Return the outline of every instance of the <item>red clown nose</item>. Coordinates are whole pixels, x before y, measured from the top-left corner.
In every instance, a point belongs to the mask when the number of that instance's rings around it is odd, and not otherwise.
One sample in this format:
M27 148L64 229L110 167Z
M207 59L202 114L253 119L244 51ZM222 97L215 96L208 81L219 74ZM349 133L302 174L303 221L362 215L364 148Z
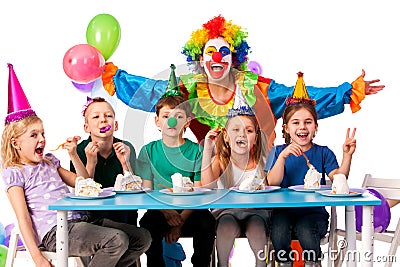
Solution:
M219 52L214 52L212 55L212 57L213 61L218 63L221 62L222 58L222 54Z

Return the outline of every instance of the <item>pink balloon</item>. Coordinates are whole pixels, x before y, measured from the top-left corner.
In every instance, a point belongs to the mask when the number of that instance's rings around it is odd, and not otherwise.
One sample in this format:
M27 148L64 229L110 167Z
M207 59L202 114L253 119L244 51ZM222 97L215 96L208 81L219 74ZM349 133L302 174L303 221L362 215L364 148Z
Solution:
M249 70L256 74L261 75L262 75L262 68L260 64L258 62L254 61L249 61L247 66Z
M104 58L98 49L88 44L78 44L69 49L65 54L63 60L63 67L66 75L74 81L78 83L84 84L89 83L100 77L103 71L105 64Z

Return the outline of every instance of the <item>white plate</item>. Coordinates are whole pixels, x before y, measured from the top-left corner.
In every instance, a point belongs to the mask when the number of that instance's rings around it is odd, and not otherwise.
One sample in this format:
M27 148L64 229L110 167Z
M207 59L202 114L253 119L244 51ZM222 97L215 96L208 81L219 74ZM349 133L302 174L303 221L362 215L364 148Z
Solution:
M316 188L312 189L306 189L305 190L304 185L294 185L296 186L292 186L288 187L289 189L300 192L314 192L324 190L324 191L329 190L331 189L331 185L321 185L321 187L317 189Z
M112 191L118 194L134 194L146 192L151 190L151 189L147 187L143 187L142 189L138 190L115 190L113 189Z
M234 191L241 193L266 193L271 192L277 190L281 188L280 186L265 186L265 189L261 190L240 190L239 187L232 187L231 189Z
M332 197L350 197L361 196L365 191L365 189L362 189L350 188L350 193L348 194L335 194L330 190L317 191L317 193L321 194L322 195Z
M172 192L168 190L170 189L163 189L159 190L159 192L170 195L180 196L193 195L197 195L204 194L211 191L211 189L203 188L196 188L195 186L194 191L190 192Z
M98 199L110 197L115 195L117 193L110 191L104 191L98 194L100 195L97 196L77 196L73 193L70 193L66 194L66 196L74 199Z

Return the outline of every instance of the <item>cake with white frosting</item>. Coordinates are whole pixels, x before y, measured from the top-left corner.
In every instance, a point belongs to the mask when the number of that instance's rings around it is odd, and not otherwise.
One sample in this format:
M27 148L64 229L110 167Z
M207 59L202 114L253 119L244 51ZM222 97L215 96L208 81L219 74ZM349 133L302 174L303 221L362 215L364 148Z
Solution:
M178 173L174 173L171 177L173 185L173 191L174 193L185 192L193 192L194 190L194 185L190 178L188 177L184 177L182 174Z
M94 197L98 196L101 191L102 193L101 185L93 180L92 178L77 177L75 181L75 196L83 196Z
M333 175L332 192L334 194L349 194L349 187L348 185L346 176L343 174L335 174Z
M250 191L261 190L265 189L263 182L264 181L256 176L248 176L243 180L239 186L239 190L245 190Z
M128 171L124 171L124 174L118 174L116 178L114 186L114 190L119 191L134 191L141 190L142 188L142 180L140 176L135 175Z
M315 168L309 168L309 169L306 174L304 180L304 189L319 189L321 186L320 182L322 177L322 174L318 172Z

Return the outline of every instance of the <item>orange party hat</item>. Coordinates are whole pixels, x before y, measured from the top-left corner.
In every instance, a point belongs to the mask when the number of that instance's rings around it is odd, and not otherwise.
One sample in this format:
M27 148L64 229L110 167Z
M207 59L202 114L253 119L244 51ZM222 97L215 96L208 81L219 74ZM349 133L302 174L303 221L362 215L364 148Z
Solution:
M315 106L316 102L316 101L310 98L306 87L304 82L303 75L305 75L301 72L297 72L298 78L291 97L286 98L286 105L293 105L299 103L306 103Z

